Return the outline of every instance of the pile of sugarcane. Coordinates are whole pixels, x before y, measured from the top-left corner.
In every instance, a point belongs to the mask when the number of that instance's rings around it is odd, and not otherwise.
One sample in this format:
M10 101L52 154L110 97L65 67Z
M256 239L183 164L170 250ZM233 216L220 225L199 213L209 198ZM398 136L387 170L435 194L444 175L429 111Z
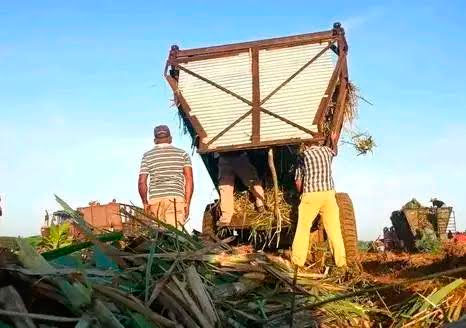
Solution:
M274 190L270 187L266 187L264 190L264 212L258 212L254 202L251 198L251 194L247 191L235 194L235 213L246 216L254 229L263 230L276 226L276 218L274 214L275 205ZM293 206L297 206L298 202L298 198L290 194L287 200L282 190L278 190L278 208L282 216L285 225L288 225L293 219Z
M432 284L398 304L391 304L384 296L397 293L401 286L407 286L414 281L400 281L387 285L377 285L360 272L336 270L328 263L322 271L312 268L296 270L286 258L262 252L256 252L253 248L235 245L234 237L214 242L203 241L200 237L178 230L140 212L136 215L125 212L129 219L136 220L141 227L138 237L127 238L118 232L95 236L87 227L80 214L59 200L88 240L40 254L24 239L17 239L18 249L0 258L0 327L111 327L213 327L289 327L292 322L294 327L383 327L422 326L431 327L460 318L464 313L466 287L463 280L454 277L466 271L464 267L430 277Z

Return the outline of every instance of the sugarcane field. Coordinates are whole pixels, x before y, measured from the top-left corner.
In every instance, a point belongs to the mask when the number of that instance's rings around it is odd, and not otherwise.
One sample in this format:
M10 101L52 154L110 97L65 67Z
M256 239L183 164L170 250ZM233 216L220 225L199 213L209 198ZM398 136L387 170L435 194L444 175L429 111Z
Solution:
M466 158L463 151L466 147L466 58L462 23L466 18L466 5L461 2L358 2L354 3L286 2L120 2L83 0L78 2L0 3L0 89L0 268L0 328L176 328L277 328L332 327L397 328L466 327Z

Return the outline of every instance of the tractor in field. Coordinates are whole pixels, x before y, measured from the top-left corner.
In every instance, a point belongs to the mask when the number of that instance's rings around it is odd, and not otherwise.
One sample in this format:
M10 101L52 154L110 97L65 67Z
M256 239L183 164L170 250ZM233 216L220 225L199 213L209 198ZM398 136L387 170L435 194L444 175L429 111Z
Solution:
M456 226L455 213L452 206L446 206L443 202L433 201L433 205L429 207L421 205L415 198L407 203L399 210L393 212L390 219L393 225L391 231L398 241L393 247L395 249L401 249L412 252L416 251L415 243L427 232L431 232L433 237L442 241L453 238L456 234Z
M301 147L319 142L329 142L329 136L335 132L339 138L347 112L350 89L347 59L348 47L344 30L339 23L335 23L332 29L326 31L271 39L185 50L176 45L171 47L165 69L165 77L173 92L179 115L205 165L214 184L218 188L218 153L245 151L250 161L256 168L266 191L266 197L269 201L269 210L259 216L251 210L246 210L247 204L236 210L227 230L240 236L247 235L246 240L261 240L263 245L285 247L291 243L297 218L297 205L300 199L294 187L294 174ZM340 220L348 261L355 261L357 257L357 233L352 201L347 193L338 192L336 196L340 211ZM220 232L216 225L219 215L218 202L206 206L203 223L203 234L212 236ZM321 241L326 238L321 224L317 219L312 230L313 241ZM236 203L247 196L248 190L237 180L236 191Z

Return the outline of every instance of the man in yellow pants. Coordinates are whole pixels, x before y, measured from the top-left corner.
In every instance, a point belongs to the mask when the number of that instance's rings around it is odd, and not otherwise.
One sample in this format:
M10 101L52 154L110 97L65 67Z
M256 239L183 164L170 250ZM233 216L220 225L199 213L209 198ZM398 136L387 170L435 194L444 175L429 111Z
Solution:
M292 247L292 261L295 265L303 267L308 256L309 247L310 229L318 213L320 213L329 241L330 247L333 253L336 265L340 267L346 266L346 256L344 243L340 226L339 211L335 196L334 182L332 178L331 165L333 157L336 155L336 151L322 144L308 147L303 153L302 161L296 171L295 181L298 192L302 192L301 199L298 211L298 221L297 228ZM336 134L331 135L332 144L336 145Z

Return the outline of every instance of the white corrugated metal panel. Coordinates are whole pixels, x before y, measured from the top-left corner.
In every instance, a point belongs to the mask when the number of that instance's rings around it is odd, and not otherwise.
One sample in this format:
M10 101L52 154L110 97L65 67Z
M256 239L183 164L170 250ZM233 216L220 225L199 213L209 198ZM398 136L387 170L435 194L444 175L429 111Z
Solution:
M328 84L334 68L334 64L332 60L331 51L327 51L283 87L262 106L270 111L275 113L310 130L317 131L316 127L312 123L321 100ZM313 44L288 48L268 50L260 50L259 57L260 91L262 100L293 74L327 46L327 44ZM307 133L267 114L261 114L261 141L271 141L278 139L277 132L278 130L281 138L309 138Z
M316 131L316 127L312 123L319 104L327 86L334 68L330 51L327 51L268 100L262 107L308 129ZM179 88L191 108L191 114L197 117L208 136L206 142L210 140L242 115L252 108L243 102L211 85L187 73L180 71ZM261 99L265 97L324 48L327 44L314 44L280 49L264 50L259 51L259 70ZM238 55L191 62L182 65L188 69L226 88L251 101L252 97L251 53L243 53ZM288 138L308 138L309 134L265 113L261 113L261 141L270 141ZM212 144L211 147L227 146L251 143L251 125L252 116L249 115Z
M205 82L180 70L179 88L191 108L191 114L197 117L208 136L206 142L210 140L252 108L249 105ZM252 85L251 62L249 53L243 53L235 56L190 62L182 65L188 69L216 83L249 100L252 100ZM251 142L251 116L248 116L213 143L212 147L237 145Z

